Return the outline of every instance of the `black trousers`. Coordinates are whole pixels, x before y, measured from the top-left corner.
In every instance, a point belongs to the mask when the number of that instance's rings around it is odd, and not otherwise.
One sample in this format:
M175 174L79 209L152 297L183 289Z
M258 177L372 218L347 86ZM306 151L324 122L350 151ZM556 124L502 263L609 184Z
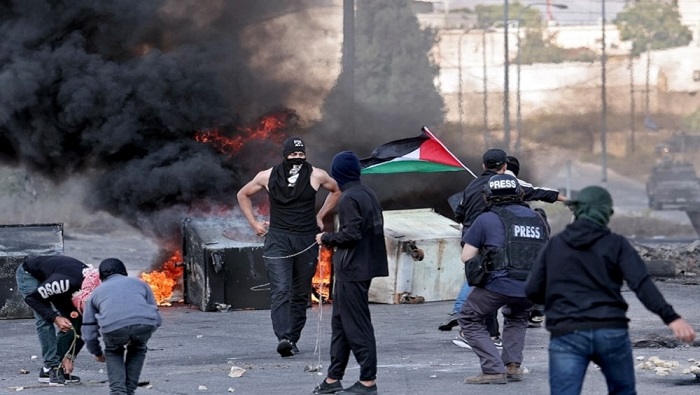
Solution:
M264 247L264 259L270 284L271 304L271 316L274 332L278 340L286 339L297 344L307 319L306 314L310 298L311 284L316 268L318 252L318 246L315 241L315 234L306 234L300 235L274 230L270 230L266 236Z
M367 381L376 379L377 366L376 343L373 326L371 321L368 298L368 290L372 280L358 282L348 282L336 281L334 290L332 319L331 323L332 331L332 337L330 349L331 362L328 371L328 378L342 380L348 363L351 350L360 368L360 380Z

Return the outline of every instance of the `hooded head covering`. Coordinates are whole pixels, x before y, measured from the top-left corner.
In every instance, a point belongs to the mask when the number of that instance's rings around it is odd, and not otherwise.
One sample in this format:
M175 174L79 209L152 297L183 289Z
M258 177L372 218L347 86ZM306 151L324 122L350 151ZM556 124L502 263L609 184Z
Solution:
M613 203L611 195L606 189L599 186L590 186L581 190L575 200L570 200L565 203L572 208L576 219L584 218L605 227L608 225L610 218L613 213Z
M519 173L520 169L520 165L519 161L516 157L512 156L507 156L507 170L509 170L517 177Z
M101 284L101 279L99 275L98 270L91 266L82 270L83 279L80 289L72 294L71 300L74 306L81 315L83 314L85 303L91 295L95 288ZM71 313L72 316L75 313ZM77 317L71 317L76 319Z
M123 262L118 259L114 258L107 258L100 263L99 268L99 275L101 280L103 281L113 274L118 274L128 276L127 271Z
M336 181L340 187L350 182L360 180L361 166L358 158L352 151L342 151L334 156L331 167L331 175Z
M268 185L271 198L283 204L287 204L300 198L306 187L309 183L313 168L305 159L296 157L291 159L286 157L293 152L301 152L305 154L305 144L299 137L289 137L283 144L282 150L283 160L280 164L276 165L272 168Z

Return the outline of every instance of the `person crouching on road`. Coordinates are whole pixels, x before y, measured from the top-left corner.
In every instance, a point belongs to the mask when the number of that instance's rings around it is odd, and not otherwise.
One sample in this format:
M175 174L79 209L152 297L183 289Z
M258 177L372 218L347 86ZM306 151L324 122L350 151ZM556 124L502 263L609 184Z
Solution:
M465 339L480 359L482 374L464 379L466 384L505 384L509 381L522 381L522 371L521 367L527 322L533 304L525 297L525 281L540 249L545 245L548 237L546 224L539 214L522 202L523 190L515 177L499 173L491 177L482 190L487 204L487 210L478 216L463 237L462 259L465 263L467 281L474 287L463 305L458 317L458 321ZM500 356L485 325L485 319L501 308L504 318L502 355Z
M314 389L313 394L377 394L376 376L377 368L376 342L369 309L368 292L373 277L388 276L388 265L383 226L383 212L376 194L360 181L361 165L356 155L348 150L336 154L332 162L331 175L337 182L342 192L338 207L339 213L339 231L316 234L316 241L322 245L336 248L333 258L334 262L335 284L333 289L332 336L330 351L331 360L326 379ZM355 384L343 390L341 383L349 360L351 351L360 366L360 378Z
M110 394L133 394L136 390L146 355L148 340L161 323L161 319L153 293L149 285L138 279L129 277L123 262L115 258L109 258L102 261L99 266L99 272L102 283L95 289L85 305L83 335L88 350L98 362L106 362L110 390ZM102 336L105 347L103 352L98 339Z
M84 343L80 336L82 319L72 302L73 293L80 291L84 279L91 267L74 258L65 256L36 256L27 258L16 270L16 280L19 292L23 295L26 303L31 307L36 323L36 329L45 366L40 370L38 381L53 386L61 386L67 383L76 383L80 381L80 377L72 375L73 361L80 351Z

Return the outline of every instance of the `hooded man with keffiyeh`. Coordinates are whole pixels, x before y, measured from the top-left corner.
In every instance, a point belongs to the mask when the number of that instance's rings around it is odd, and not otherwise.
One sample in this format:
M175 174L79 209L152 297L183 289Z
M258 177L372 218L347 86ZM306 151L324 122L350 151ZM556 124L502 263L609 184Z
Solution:
M549 351L549 378L551 394L580 394L588 364L592 361L598 365L605 376L610 393L635 393L635 381L634 362L628 330L627 304L621 293L623 280L648 310L658 315L671 330L676 338L684 342L692 342L696 336L693 328L674 311L664 298L648 274L645 263L626 238L611 231L607 226L613 211L613 201L609 192L600 186L590 186L581 190L577 198L566 203L574 211L575 220L560 233L552 238L540 253L526 283L526 294L533 303L544 304L546 328L551 332Z
M58 386L80 382L80 377L72 375L73 363L84 344L81 338L82 312L80 300L94 289L96 270L77 259L66 256L41 255L26 258L16 271L17 286L25 301L32 308L36 324L36 329L41 348L44 366L39 372L38 381L53 386Z
M306 161L306 146L299 137L291 137L284 142L282 152L283 159L280 164L260 172L238 192L237 197L240 209L257 235L265 237L263 255L270 285L272 327L278 340L277 351L282 357L289 357L298 352L297 343L306 321L306 312L310 297L312 279L315 274L318 252L315 235L323 229L323 218L336 206L341 194L337 184L324 170L314 167ZM259 220L254 213L251 197L262 190L267 190L270 204L270 215L269 222ZM320 210L316 213L316 194L321 187L329 192Z

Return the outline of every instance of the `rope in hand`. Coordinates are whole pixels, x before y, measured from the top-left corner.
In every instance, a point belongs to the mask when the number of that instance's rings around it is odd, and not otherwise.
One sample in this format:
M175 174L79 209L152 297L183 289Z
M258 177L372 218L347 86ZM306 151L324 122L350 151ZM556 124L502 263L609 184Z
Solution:
M312 358L312 363L309 367L308 371L311 373L316 373L317 376L320 375L322 367L321 362L321 347L320 343L321 329L321 325L323 317L323 292L324 282L320 281L318 290L319 300L318 307L316 335L314 351ZM318 261L320 266L319 269L319 273L324 273L324 268L325 260L321 258L324 247L322 245L319 249ZM316 385L320 387L320 383L318 380L314 380ZM323 380L325 380L324 376Z
M262 257L268 259L284 259L293 257L301 254L309 250L318 244L314 241L314 242L303 250L286 256L274 257L267 256L263 255Z
M68 350L64 356L64 359L67 358L74 362L75 360L76 355L77 341L80 337L81 336L77 334L77 331L74 326L71 326L71 330L73 333L73 339L71 344ZM72 372L67 375L72 376Z

